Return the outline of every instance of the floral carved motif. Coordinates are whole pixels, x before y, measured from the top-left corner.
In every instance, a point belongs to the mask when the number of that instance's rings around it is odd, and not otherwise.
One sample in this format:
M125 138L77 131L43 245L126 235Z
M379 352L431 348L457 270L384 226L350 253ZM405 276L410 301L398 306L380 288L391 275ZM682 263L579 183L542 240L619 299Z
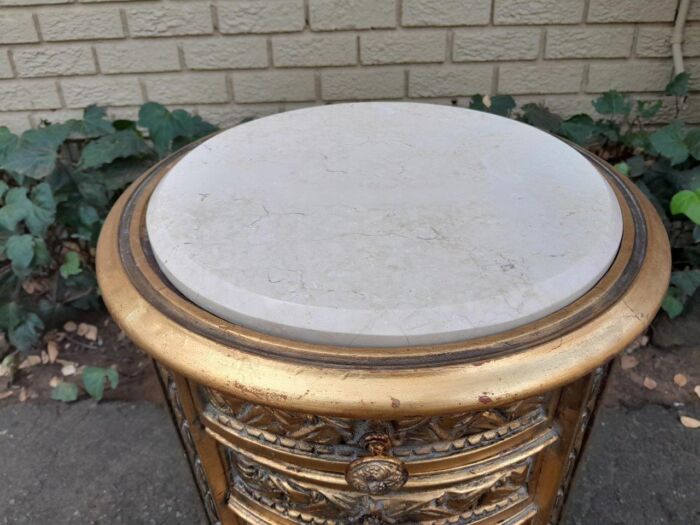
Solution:
M205 412L221 424L254 438L259 438L264 433L264 441L301 452L322 456L327 455L350 459L364 455L360 439L369 432L381 432L390 436L392 443L391 455L407 459L448 455L457 451L484 446L524 430L545 419L544 396L534 397L503 407L444 416L410 417L387 421L373 421L305 414L249 403L210 389L202 389L203 397L208 406Z
M465 525L495 514L527 498L526 483L530 468L530 461L524 462L474 480L446 488L424 492L395 493L389 496L371 495L312 485L295 480L267 468L246 457L228 452L230 480L237 493L268 507L286 518L299 523L313 523L319 525L386 524L406 524L439 525L444 524Z

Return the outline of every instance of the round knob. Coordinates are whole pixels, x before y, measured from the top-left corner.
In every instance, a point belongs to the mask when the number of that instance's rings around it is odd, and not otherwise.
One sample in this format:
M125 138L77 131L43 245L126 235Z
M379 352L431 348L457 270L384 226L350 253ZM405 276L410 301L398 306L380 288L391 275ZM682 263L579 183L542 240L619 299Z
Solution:
M384 455L391 445L390 437L383 433L370 433L363 437L362 441L372 455L358 459L350 463L346 472L346 481L354 490L375 495L383 494L399 488L404 485L408 477L408 473L403 462L393 457Z

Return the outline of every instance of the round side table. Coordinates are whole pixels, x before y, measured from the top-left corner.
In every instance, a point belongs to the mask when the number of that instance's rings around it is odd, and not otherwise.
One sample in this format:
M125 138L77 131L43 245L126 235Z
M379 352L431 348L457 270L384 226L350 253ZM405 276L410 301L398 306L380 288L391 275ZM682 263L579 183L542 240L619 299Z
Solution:
M552 136L513 120L459 108L407 103L358 103L310 108L263 118L218 134L161 162L130 187L110 213L98 245L97 268L104 299L114 318L134 342L154 358L212 524L302 524L555 524L611 358L645 330L657 311L669 281L670 253L666 233L652 206L630 182L599 159Z

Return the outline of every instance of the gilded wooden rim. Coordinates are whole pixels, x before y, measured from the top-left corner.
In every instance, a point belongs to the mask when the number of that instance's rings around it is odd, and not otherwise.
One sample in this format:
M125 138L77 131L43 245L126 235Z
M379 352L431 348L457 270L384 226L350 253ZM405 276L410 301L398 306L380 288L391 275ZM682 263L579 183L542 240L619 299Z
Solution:
M665 230L652 205L631 182L617 175L607 164L582 151L610 181L619 199L623 216L623 236L620 250L610 269L592 290L570 305L545 318L501 334L450 344L385 348L359 348L313 345L269 336L226 322L194 305L173 289L160 273L148 253L143 217L150 192L180 155L165 160L129 188L116 203L104 225L97 252L97 274L106 304L116 321L137 345L168 367L194 381L251 402L302 412L361 418L391 419L404 416L442 414L464 410L476 410L508 403L555 389L588 373L618 353L648 326L661 304L670 277L670 250Z
M571 304L546 317L498 334L453 343L396 347L348 347L314 344L268 335L221 319L190 301L172 285L158 267L149 244L145 224L145 212L150 196L158 183L185 152L181 152L157 166L140 180L126 205L120 221L119 246L122 263L133 284L150 304L185 328L215 341L246 351L285 360L315 363L321 361L324 366L334 366L403 368L434 366L472 362L522 350L551 339L583 324L618 300L637 276L646 252L647 232L643 214L636 199L615 171L591 155L583 151L614 189L623 214L623 237L616 257L606 275L588 292Z

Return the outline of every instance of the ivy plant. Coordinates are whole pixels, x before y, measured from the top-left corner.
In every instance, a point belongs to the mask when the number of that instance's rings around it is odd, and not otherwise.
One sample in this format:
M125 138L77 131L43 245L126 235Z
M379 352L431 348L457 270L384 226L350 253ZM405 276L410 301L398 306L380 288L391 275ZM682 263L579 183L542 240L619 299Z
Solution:
M60 123L44 123L38 128L17 135L0 126L0 327L14 349L25 351L37 343L45 329L55 326L75 316L78 311L100 307L94 267L95 246L102 224L111 206L124 188L156 161L188 143L216 131L214 126L182 110L171 111L158 103L148 103L140 108L138 120L109 120L103 108L92 106L85 110L82 118ZM106 377L114 384L110 372L93 380L91 371L86 369L85 388L96 397L101 397L102 378ZM62 398L74 398L74 389L67 384L55 393Z

